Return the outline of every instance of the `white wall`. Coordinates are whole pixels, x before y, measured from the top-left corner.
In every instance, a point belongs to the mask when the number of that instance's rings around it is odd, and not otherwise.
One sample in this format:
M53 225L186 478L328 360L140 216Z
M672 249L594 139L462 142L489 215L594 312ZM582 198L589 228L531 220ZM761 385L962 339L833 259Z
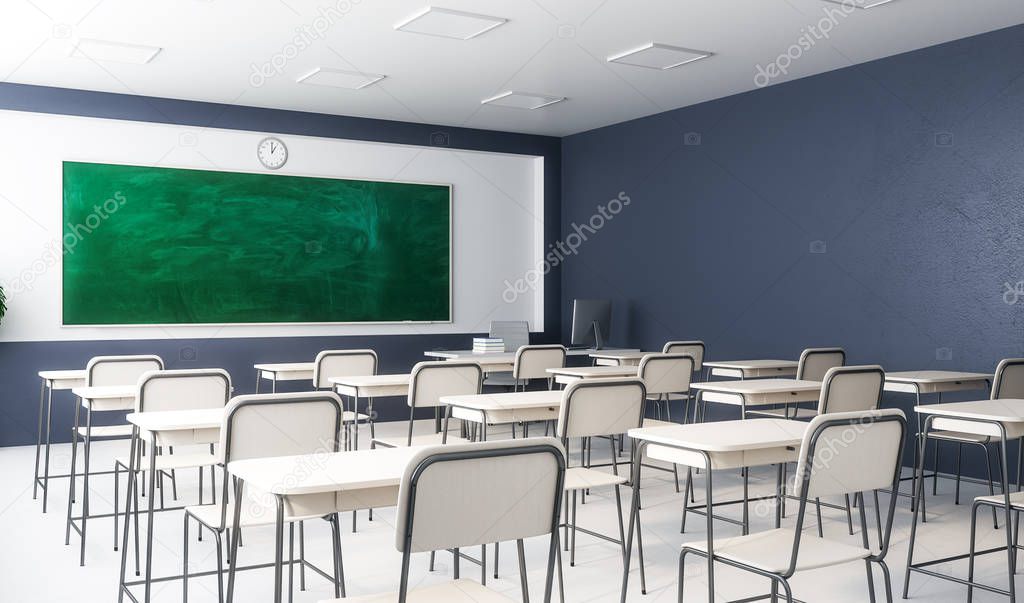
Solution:
M543 157L448 150L443 148L383 144L299 136L280 136L288 146L290 157L281 174L446 183L453 184L453 324L153 327L62 327L60 315L62 208L62 161L69 160L236 171L264 171L256 159L256 145L267 133L187 127L125 121L0 111L0 281L8 295L8 312L0 329L0 341L118 339L436 333L487 331L490 320L528 320L533 331L543 330L543 283L517 296L505 294L507 280L513 283L538 266L543 252Z

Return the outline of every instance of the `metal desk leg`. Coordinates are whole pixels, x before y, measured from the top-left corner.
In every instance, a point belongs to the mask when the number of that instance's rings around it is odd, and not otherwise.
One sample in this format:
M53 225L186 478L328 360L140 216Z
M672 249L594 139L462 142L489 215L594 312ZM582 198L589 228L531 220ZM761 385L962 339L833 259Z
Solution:
M38 413L37 440L35 454L34 478L33 485L33 500L37 499L39 480L39 465L43 434L44 398L46 386L46 380L42 378L41 383Z
M149 449L149 489L150 495L148 498L146 548L144 599L144 603L150 603L152 583L152 561L154 526L154 508L156 496L154 494L156 486L156 464L157 450L155 434L152 434Z
M43 514L47 512L50 458L52 425L52 397L53 393L51 384L47 398L45 448L43 466L43 501L42 508Z
M120 573L118 603L122 603L124 596L127 562L129 533L131 522L129 516L134 494L136 474L138 468L137 459L137 448L139 444L138 429L133 427L131 440L127 478L126 491L125 517L121 548Z

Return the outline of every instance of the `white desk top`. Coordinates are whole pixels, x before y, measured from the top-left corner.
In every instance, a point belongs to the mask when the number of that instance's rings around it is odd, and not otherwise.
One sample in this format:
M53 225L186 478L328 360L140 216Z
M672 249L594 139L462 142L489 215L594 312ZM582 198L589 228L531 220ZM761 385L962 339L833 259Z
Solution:
M1024 399L996 399L994 400L984 400L924 405L915 406L915 411L921 414L931 414L944 417L977 419L1007 423L1024 423Z
M136 396L138 389L137 385L120 385L116 386L88 386L76 387L71 390L73 394L87 400L113 399L126 398L133 398Z
M272 372L298 372L313 371L315 368L315 362L298 362L294 363L276 363L254 364L254 369L261 371Z
M515 360L515 353L502 352L504 353L481 353L470 356L462 356L455 358L450 358L447 360L471 361L482 365L493 364L514 364Z
M221 426L224 416L224 408L214 408L216 409L157 411L153 411L127 414L126 420L144 431L153 432L175 431L218 428Z
M288 496L363 489L398 485L408 463L424 447L399 447L292 456L235 461L228 463L228 471L251 486L272 494Z
M756 359L754 360L716 361L704 361L702 365L713 368L720 368L742 370L771 369L794 369L798 367L798 362L791 360L767 359Z
M506 354L514 354L514 352L490 352L482 353L469 350L434 350L424 352L424 355L428 357L448 359L460 358L467 358L467 359ZM585 356L597 352L638 352L641 350L628 348L604 348L600 351L593 348L587 348L585 349L567 349L567 356Z
M624 351L611 351L603 350L596 352L590 352L589 356L593 358L624 360L637 360L641 359L646 355L658 352L632 351L633 350Z
M328 379L332 384L356 388L371 387L383 387L409 385L411 378L410 372L403 374L385 374L360 376L332 377Z
M639 428L629 430L628 435L633 438L657 444L718 453L756 450L800 445L808 423L800 421L781 419L749 419L741 420Z
M736 380L726 381L692 383L690 387L700 390L741 395L766 394L790 392L807 392L820 391L822 383L818 381L803 380L780 378L770 378L768 379Z
M991 380L993 374L967 372L936 370L921 370L919 371L887 372L885 376L885 382L904 383L931 384L968 381Z
M577 367L550 368L545 371L550 374L555 375L583 378L600 378L636 376L639 369L638 365L628 365L624 366L599 366Z
M52 381L59 380L85 380L87 377L87 371L83 369L74 369L72 370L46 370L38 372L38 376L43 379Z
M468 408L483 411L495 411L553 407L559 408L564 392L559 390L538 391L499 393L468 395L444 396L440 397L441 403L462 408Z

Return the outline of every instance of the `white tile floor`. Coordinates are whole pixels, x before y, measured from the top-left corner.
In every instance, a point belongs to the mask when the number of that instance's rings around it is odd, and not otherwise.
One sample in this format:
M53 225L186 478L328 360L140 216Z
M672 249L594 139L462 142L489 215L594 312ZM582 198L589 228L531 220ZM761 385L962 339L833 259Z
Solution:
M78 567L78 537L72 532L72 546L64 546L64 518L67 496L67 480L53 482L49 512L43 516L31 488L34 447L0 448L0 538L0 601L106 603L116 601L119 554L112 551L113 529L110 518L90 522L86 567ZM629 601L667 602L676 600L678 550L682 542L704 538L703 519L692 515L685 536L679 533L681 495L675 492L669 472L647 471L644 477L644 533L649 595L641 596L635 559ZM394 509L378 510L372 523L361 513L358 533L351 533L350 515L343 516L343 543L349 595L360 595L396 589L400 557L394 547ZM622 558L614 545L579 534L576 567L566 566L566 601L618 601ZM939 496L929 503L930 521L920 532L918 555L923 559L967 550L969 507L952 505L952 482L940 483ZM864 566L858 563L838 568L808 572L793 579L794 595L806 601L857 602L868 601ZM177 511L157 515L154 562L155 576L181 572L182 514ZM720 566L716 574L717 599L721 601L767 592L766 580ZM616 531L614 499L610 492L593 492L579 512L579 524L613 535ZM910 517L906 499L899 500L892 547L888 559L893 572L894 596L898 599L902 586ZM914 575L909 597L911 601L946 602L965 601L966 589L953 583ZM249 603L271 601L272 570L239 573L237 601ZM245 563L271 560L273 548L272 528L248 529L240 559ZM325 568L330 567L329 529L326 523L312 522L307 527L307 558ZM494 588L518 598L518 579L513 545L502 548L499 580L487 580ZM545 543L535 540L526 544L533 600L542 599ZM413 558L412 584L426 584L446 579L451 569L451 557L439 554L437 571L428 574L426 554ZM686 602L707 601L705 565L695 559L687 564ZM310 572L305 593L295 590L295 602L314 602L332 598L331 584ZM1005 557L993 554L979 563L979 576L993 584L1005 586ZM93 508L98 512L111 509L112 477L93 479ZM192 545L192 568L202 570L215 567L212 538ZM190 602L216 602L216 579L204 578L191 581ZM95 468L109 468L112 456L126 451L126 443L96 444L93 459ZM153 602L181 602L181 581L159 583L154 590ZM735 498L738 494L738 476L723 472L716 475L716 496ZM770 504L752 504L752 531L771 527L774 511ZM839 538L846 534L845 513L825 510L825 534ZM752 492L769 492L774 485L774 469L762 468L752 471ZM195 501L198 481L193 471L178 475L180 500ZM1006 536L993 530L990 520L979 522L983 546L996 546ZM70 446L57 446L54 452L54 468L59 472L69 464ZM736 527L720 523L715 528L721 536L738 534ZM982 491L978 485L964 485L963 501ZM979 592L975 601L1006 601L1004 597ZM382 433L401 432L403 423L379 425ZM479 577L479 569L464 562L463 577ZM965 576L965 561L943 569ZM813 518L808 519L807 530L815 530ZM738 506L722 512L739 514Z

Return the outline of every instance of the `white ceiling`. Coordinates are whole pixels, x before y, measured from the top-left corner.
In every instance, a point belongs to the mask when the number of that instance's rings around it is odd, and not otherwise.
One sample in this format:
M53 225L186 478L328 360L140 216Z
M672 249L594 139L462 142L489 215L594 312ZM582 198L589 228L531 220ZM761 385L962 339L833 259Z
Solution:
M775 84L1024 22L1024 3L1020 0L896 0L881 7L844 13L842 6L821 0L253 0L4 0L0 9L0 80L13 82L439 124L562 136L753 89L758 65L767 66L833 11L833 29L791 64L788 75L773 79ZM509 22L472 40L460 40L395 31L393 26L429 4L507 18ZM713 52L713 57L666 71L608 63L606 58L651 41ZM148 65L105 63L70 56L74 43L84 37L163 47L162 52ZM382 74L387 78L360 91L297 84L295 80L318 67ZM568 100L534 111L479 104L481 100L508 90L565 96ZM283 59L281 71L254 87L253 67L275 59ZM323 36L299 33L326 24ZM301 49L294 42L299 36L312 43Z

